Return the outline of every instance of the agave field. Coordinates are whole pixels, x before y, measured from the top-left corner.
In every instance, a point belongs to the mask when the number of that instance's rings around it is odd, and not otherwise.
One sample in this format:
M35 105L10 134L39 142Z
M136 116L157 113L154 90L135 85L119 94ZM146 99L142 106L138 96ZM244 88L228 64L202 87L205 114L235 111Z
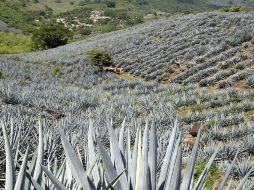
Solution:
M106 189L127 190L150 190L247 189L254 189L254 139L254 15L250 13L202 13L202 14L173 17L98 36L91 39L44 51L25 54L0 56L0 188L9 190L30 189L67 189L102 190ZM99 71L89 63L87 52L93 47L106 49L112 53L114 65L121 68L126 72L122 75ZM194 126L200 126L193 132Z

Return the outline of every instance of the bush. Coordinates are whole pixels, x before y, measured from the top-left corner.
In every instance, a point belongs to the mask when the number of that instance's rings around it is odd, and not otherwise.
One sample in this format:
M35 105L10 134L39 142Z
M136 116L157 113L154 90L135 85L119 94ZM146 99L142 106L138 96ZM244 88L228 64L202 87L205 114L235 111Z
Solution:
M222 88L231 87L232 85L233 84L229 81L223 80L224 81L220 81L218 85L218 86L221 90Z
M116 3L113 1L107 1L106 4L108 8L115 8L116 7Z
M93 32L92 31L90 28L86 27L81 29L80 28L79 33L82 35L89 35Z
M112 62L112 57L111 53L108 52L108 51L101 49L93 49L89 51L88 54L91 60L91 63L96 66L100 68L101 70L103 66L108 66L112 65L113 61Z
M254 86L254 74L252 75L250 75L246 80L246 85L249 87L253 88Z
M82 0L79 2L79 6L83 6L87 4L88 3L84 0Z
M227 7L226 7L219 9L219 12L241 12L246 11L246 7L241 5L233 5L235 6Z
M69 38L73 36L73 34L69 29L65 28L63 24L52 22L50 23L44 24L40 29L35 31L33 34L32 38L34 46L37 49L45 49L54 48L63 45L67 44Z
M62 67L57 65L58 66L54 66L51 70L51 74L52 76L56 76L59 72L63 70L63 68Z
M0 79L3 79L4 77L3 71L1 69L0 71Z

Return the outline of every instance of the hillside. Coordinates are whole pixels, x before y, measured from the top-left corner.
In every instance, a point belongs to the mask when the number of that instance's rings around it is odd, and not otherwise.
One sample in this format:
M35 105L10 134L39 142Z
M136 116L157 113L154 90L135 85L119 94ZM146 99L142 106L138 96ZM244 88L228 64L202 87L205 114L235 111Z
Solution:
M206 162L208 157L218 148L217 164L213 166L213 175L209 175L209 181L206 185L207 189L212 189L211 184L218 182L235 155L239 150L238 162L233 167L231 174L235 181L244 176L253 167L254 99L254 13L216 13L212 12L171 17L100 35L95 37L56 48L37 52L0 56L0 118L7 127L8 133L17 134L20 129L20 139L24 139L19 146L20 152L24 152L28 143L33 152L36 148L39 134L36 125L40 117L44 118L42 124L45 135L45 150L50 153L45 161L45 165L60 165L63 159L62 148L59 144L59 127L69 134L71 142L82 149L79 154L86 164L86 149L87 132L92 122L98 137L109 148L107 128L109 118L112 119L112 124L118 135L121 125L131 128L128 134L133 141L138 136L136 132L137 128L144 128L147 121L149 126L156 125L158 134L158 171L162 167L161 162L166 153L166 148L170 134L174 125L179 123L182 134L183 157L187 158L194 143L195 137L189 134L194 125L202 125L204 129L198 154L200 163ZM97 68L90 64L87 52L95 47L106 49L112 53L114 66L120 67L125 71L121 76L108 72L99 72ZM4 151L3 143L0 144L0 153ZM13 139L13 147L17 146L17 141ZM0 154L0 160L4 160L4 154ZM1 169L3 168L4 162L0 162ZM0 142L4 139L0 136ZM0 170L0 174L5 172Z
M34 50L34 45L30 38L34 31L44 26L45 23L57 22L62 24L67 28L72 31L74 35L68 39L68 43L85 39L108 32L115 31L130 27L138 24L169 17L175 15L194 14L206 11L229 12L240 12L251 11L253 6L253 0L243 1L229 1L221 2L201 0L172 0L168 1L140 0L131 1L113 0L95 0L97 1L89 0L85 1L81 0L46 0L41 1L37 0L16 0L12 1L8 0L2 0L0 3L0 32L4 31L8 28L12 28L11 32L16 32L23 33L14 38L25 40L25 45L17 43L16 44L14 39L9 45L3 39L1 43L4 47L0 49L0 54L7 53L20 53ZM1 33L1 38L6 38L7 34ZM2 26L4 22L5 27ZM10 47L8 52L8 46Z
M227 14L221 13L204 13L195 15L188 15L181 17L173 17L155 22L153 22L92 38L88 40L75 43L50 50L28 54L20 57L25 60L46 61L56 61L61 62L61 59L71 59L73 56L78 57L85 57L84 53L93 47L104 48L108 50L114 54L114 64L129 73L143 78L147 80L167 81L187 84L192 83L197 83L201 86L213 86L223 82L227 82L226 86L232 86L241 79L242 73L250 73L253 66L252 42L253 32L252 28L254 24L252 14L236 13L231 13Z

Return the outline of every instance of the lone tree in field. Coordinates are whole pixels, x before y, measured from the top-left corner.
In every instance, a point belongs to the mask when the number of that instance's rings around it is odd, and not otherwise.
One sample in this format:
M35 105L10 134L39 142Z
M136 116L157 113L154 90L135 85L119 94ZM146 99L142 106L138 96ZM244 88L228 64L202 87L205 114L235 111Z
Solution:
M41 26L41 28L35 31L34 32L32 38L34 45L36 49L48 49L57 47L63 45L67 44L69 38L71 38L73 34L72 33L71 31L62 24L54 22L49 22L51 23L46 23Z
M96 66L101 70L103 70L103 67L107 67L111 66L113 62L111 53L103 49L99 49L93 48L95 49L91 49L88 53L88 55L90 59L92 64Z

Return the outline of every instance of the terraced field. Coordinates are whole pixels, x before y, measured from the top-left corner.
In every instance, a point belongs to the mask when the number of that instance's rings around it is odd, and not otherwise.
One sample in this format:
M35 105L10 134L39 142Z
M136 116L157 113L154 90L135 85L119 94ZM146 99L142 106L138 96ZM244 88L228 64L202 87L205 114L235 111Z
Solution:
M254 15L249 13L204 13L196 15L188 15L181 17L174 17L99 36L88 40L45 51L26 54L12 55L4 55L0 57L0 120L6 127L11 137L11 147L16 154L15 158L19 163L29 143L32 152L36 150L39 133L37 127L39 117L44 118L42 123L44 134L45 165L60 165L65 156L62 152L58 127L62 128L71 136L70 141L80 149L80 156L85 165L87 160L86 149L87 131L92 122L96 132L104 145L108 146L107 119L110 118L118 135L123 120L126 127L130 127L130 138L134 140L137 136L136 129L145 126L146 122L157 127L158 139L158 171L161 170L163 158L172 128L176 122L180 124L182 135L183 150L184 157L188 157L190 150L194 143L195 135L191 137L189 133L193 125L202 125L204 129L201 139L199 154L201 160L207 156L211 156L218 147L219 152L216 158L218 166L223 173L239 150L238 163L234 165L231 173L235 181L244 176L253 166L254 148L253 144L254 122ZM112 52L115 66L123 68L125 72L121 77L112 73L98 72L96 68L90 65L86 52L94 47L103 48ZM5 173L4 139L1 130L0 141L0 174Z

